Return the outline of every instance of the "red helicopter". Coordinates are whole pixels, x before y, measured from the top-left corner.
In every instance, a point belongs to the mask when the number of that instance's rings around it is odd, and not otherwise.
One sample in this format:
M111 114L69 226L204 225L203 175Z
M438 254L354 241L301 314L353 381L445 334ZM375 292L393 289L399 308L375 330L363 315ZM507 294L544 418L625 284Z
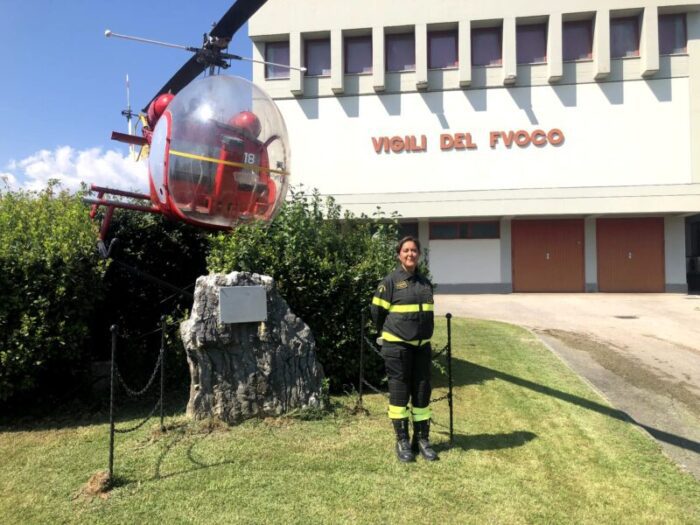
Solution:
M98 196L83 199L92 206L90 217L95 217L100 207L106 207L97 247L104 258L109 257L113 243L106 249L105 240L115 208L159 214L200 227L215 230L228 230L243 222L272 219L284 200L288 185L290 155L286 128L281 114L271 98L253 83L239 77L214 75L215 68L229 68L228 60L252 60L224 52L234 34L267 0L238 0L205 37L201 48L187 47L113 33L108 30L104 35L182 48L195 53L156 94L140 114L141 136L114 132L111 139L142 147L142 153L149 153L149 194L91 185L90 190ZM209 76L192 81L208 68ZM127 197L130 201L105 197ZM288 65L272 64L288 69Z

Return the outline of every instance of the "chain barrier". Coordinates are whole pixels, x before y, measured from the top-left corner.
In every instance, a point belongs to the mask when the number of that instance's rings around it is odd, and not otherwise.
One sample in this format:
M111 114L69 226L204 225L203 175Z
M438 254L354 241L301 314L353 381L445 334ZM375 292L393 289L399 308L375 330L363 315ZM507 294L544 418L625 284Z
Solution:
M161 348L155 367L149 379L144 387L140 390L132 389L125 381L119 370L118 364L115 362L114 366L115 368L115 374L120 383L128 395L134 397L138 397L144 394L149 389L153 382L160 367L163 358L164 350Z
M438 359L442 354L446 352L447 348L447 346L446 344L444 348L439 351L433 354L432 359L434 361Z
M119 335L119 329L117 325L113 325L110 329L112 334L111 341L110 391L110 407L109 411L110 419L109 460L108 470L110 479L113 478L115 434L124 434L132 432L140 428L153 417L156 412L160 407L160 429L164 432L164 385L165 363L165 345L167 326L165 316L162 316L160 327L152 332L142 335L142 337L161 331L161 342L159 355L152 373L145 386L140 390L132 389L124 380L117 365L116 358ZM130 397L138 397L146 393L154 383L159 370L160 372L160 395L154 407L146 417L134 426L127 428L115 428L115 386L119 383Z
M446 313L447 327L447 343L442 349L431 356L431 362L437 360L442 354L446 352L447 363L448 391L446 395L430 400L431 404L446 400L448 401L449 413L449 427L450 443L453 443L454 430L453 423L453 392L452 369L451 334L451 323L452 313ZM367 381L364 377L364 347L366 345L378 355L381 357L381 351L377 349L369 337L365 335L366 315L363 310L361 317L360 361L359 380L359 396L356 408L363 409L363 386L366 386L376 393L382 394L388 397L388 393L382 391ZM434 424L442 427L449 428L437 422L431 418Z

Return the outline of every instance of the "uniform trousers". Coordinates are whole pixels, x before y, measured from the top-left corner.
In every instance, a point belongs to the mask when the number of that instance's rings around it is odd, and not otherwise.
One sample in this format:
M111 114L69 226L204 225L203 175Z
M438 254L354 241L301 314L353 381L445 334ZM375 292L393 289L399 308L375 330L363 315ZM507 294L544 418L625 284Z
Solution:
M431 359L431 347L429 341L420 347L398 342L385 342L382 347L382 355L384 359L387 374L390 399L390 405L398 407L406 407L410 403L415 408L426 408L430 405L431 387L430 379L432 366Z

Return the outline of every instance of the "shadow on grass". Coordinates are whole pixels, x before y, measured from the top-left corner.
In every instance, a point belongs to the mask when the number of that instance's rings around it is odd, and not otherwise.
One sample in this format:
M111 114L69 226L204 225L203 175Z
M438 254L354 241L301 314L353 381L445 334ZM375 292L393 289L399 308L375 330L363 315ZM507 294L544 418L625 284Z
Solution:
M187 474L197 471L224 465L235 464L234 460L224 460L212 463L205 463L195 458L193 451L194 447L203 441L210 434L205 434L201 439L193 440L188 446L186 452L187 459L192 463L193 467L183 469L165 474L162 473L162 465L166 457L170 454L171 450L183 440L186 436L186 432L179 432L176 436L167 443L158 458L155 467L154 474L149 481L155 481L159 480Z
M39 415L32 414L25 417L0 417L0 432L17 432L53 430L73 428L81 426L109 424L109 398L97 401L91 405L72 403L52 410L50 415L43 414ZM130 425L124 423L143 418L151 412L157 400L153 395L137 400L133 400L122 394L115 407L115 422L117 427ZM170 417L182 414L188 400L188 392L166 392L164 398L164 417ZM157 409L152 419L156 420L160 417Z
M231 465L239 462L227 459L211 463L205 463L195 457L194 448L205 440L213 432L193 432L190 426L184 423L180 423L173 426L166 426L167 432L158 434L158 441L164 445L156 460L152 476L145 480L138 478L130 478L119 474L115 474L109 489L127 486L135 483L154 482L192 473L198 471L225 465ZM164 474L162 471L164 462L177 446L181 445L186 438L192 439L186 449L186 456L192 466ZM118 473L119 469L118 458L114 469Z
M491 380L501 380L572 404L608 417L633 424L645 430L657 440L700 454L700 443L696 441L640 423L624 411L607 406L585 398L559 390L525 379L493 369L465 360L453 358L452 362L453 376L453 385L458 386L463 386L475 384L481 384ZM436 387L447 387L447 381L444 376L439 376Z
M456 433L454 435L454 443L444 442L434 444L433 448L438 452L455 448L459 448L463 450L497 450L517 447L522 446L536 438L537 435L528 431L515 431L510 433L488 434L477 434L471 435ZM449 432L441 431L439 433L449 436Z

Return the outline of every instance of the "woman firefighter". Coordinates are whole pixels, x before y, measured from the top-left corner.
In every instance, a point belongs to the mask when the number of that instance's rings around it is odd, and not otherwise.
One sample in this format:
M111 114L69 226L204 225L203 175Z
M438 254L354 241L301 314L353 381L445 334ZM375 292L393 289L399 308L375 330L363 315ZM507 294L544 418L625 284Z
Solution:
M396 251L399 263L394 271L385 277L379 285L372 300L371 314L382 341L382 355L385 362L390 396L388 413L393 425L396 436L396 455L401 462L413 462L417 453L430 462L439 458L431 445L429 439L429 426L431 417L430 400L431 345L430 340L433 334L434 322L433 286L429 280L419 272L417 267L420 256L420 242L409 235L399 241ZM409 444L409 419L413 420L413 439Z

